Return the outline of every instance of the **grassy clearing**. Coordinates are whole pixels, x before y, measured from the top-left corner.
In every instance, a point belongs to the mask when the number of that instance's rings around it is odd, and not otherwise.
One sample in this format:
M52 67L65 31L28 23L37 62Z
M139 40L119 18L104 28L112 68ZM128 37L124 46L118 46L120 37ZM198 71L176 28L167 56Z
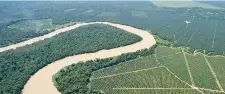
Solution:
M27 40L31 38L37 37L48 33L60 28L76 24L75 22L71 22L66 24L60 25L58 25L52 24L52 20L50 19L43 19L41 20L23 20L14 22L7 26L7 28L1 29L0 30L0 47L2 47L6 46L20 42Z
M132 16L134 17L143 18L147 18L147 16L145 12L144 11L140 11L134 10L132 12Z
M111 94L113 88L158 88L156 87L163 88L174 88L178 87L185 88L189 88L189 87L171 74L164 68L162 67L154 69L131 73L128 74L115 76L101 79L95 79L91 80L90 87L92 89L98 90L100 89L104 91L105 93L110 94Z
M154 4L159 7L164 7L179 8L189 8L198 7L208 9L225 9L221 7L214 6L207 4L202 3L193 1L152 1L153 3Z
M16 29L20 30L24 32L31 32L42 33L51 31L57 29L72 25L76 24L74 23L76 22L72 22L61 25L55 25L52 23L52 19L44 19L40 20L28 20L16 23L17 24L13 24L9 26L8 27L12 29Z
M101 17L115 17L119 15L119 13L117 12L103 12L98 15L96 16Z
M157 59L163 58L169 56L174 55L179 53L183 53L181 51L181 49L172 49L168 47L162 46L156 48L156 53L155 51Z
M53 29L54 27L52 23L52 20L50 19L45 19L43 20L30 20L24 21L14 24L10 25L9 28L21 30L25 32L32 32L30 31L40 32L49 31Z
M155 59L155 58L152 54L151 56L143 57L138 58L134 60L125 62L117 65L115 66L110 67L103 69L97 71L93 73L92 78L96 78L105 76L110 75L121 73L132 71L144 69L155 67L158 67L159 66Z
M196 87L204 88L208 89L212 89L219 90L219 89L214 78L212 73L209 68L204 58L203 54L196 54L196 56L194 56L190 54L186 54L190 69L192 73L192 74Z
M159 37L160 36L154 35L153 35L156 41L159 45L168 45L169 47L170 43L170 42Z

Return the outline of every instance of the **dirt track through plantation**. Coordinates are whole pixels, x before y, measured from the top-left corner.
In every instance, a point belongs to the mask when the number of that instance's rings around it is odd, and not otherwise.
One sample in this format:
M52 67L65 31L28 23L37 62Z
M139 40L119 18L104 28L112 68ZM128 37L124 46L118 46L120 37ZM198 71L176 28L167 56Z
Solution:
M107 50L101 50L97 52L91 53L82 54L66 57L66 58L55 61L41 69L36 73L32 76L30 78L24 87L22 94L61 94L56 88L52 80L52 76L57 73L61 69L72 64L76 63L80 61L84 61L93 60L99 58L99 59L117 56L123 54L121 53L125 53L134 52L143 49L152 47L156 42L153 36L148 32L143 30L137 29L133 27L124 25L106 22L92 22L88 23L81 23L71 26L63 28L42 36L30 39L26 41L15 44L5 47L0 48L0 53L6 51L15 49L19 47L23 47L27 45L33 44L33 43L41 41L45 39L50 38L64 32L69 31L73 29L75 29L81 26L93 24L105 24L119 28L131 33L135 34L143 38L140 42L139 42L129 45L117 48L115 48Z

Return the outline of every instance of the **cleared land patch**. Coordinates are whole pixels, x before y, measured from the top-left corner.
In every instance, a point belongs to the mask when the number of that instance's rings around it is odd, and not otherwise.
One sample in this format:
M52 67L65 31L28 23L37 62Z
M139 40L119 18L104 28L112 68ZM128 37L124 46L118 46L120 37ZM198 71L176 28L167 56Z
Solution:
M134 10L132 12L132 16L134 17L143 18L147 18L147 16L145 12L144 11L140 11Z
M98 15L96 16L101 17L114 17L119 15L119 12L103 12Z
M221 7L214 6L207 4L202 3L193 1L152 1L153 3L154 4L159 7L165 7L180 8L190 8L197 7L209 9L225 9Z
M156 61L154 57L155 56L148 56L146 57L141 57L137 59L130 61L128 61L124 63L119 64L115 66L109 67L105 69L97 70L99 71L94 72L94 76L93 74L92 78L104 77L103 76L111 75L115 74L128 72L133 71L145 69L157 67L159 67L159 65Z
M190 87L188 86L182 82L178 79L176 78L171 74L164 68L154 68L156 69L150 70L142 71L129 74L121 75L116 76L107 78L100 79L96 79L92 80L91 81L90 85L91 89L100 89L104 91L105 93L110 94L112 93L112 89L115 88L158 88L156 87L163 88L172 88L181 87L186 88ZM107 83L109 84L104 84Z
M163 46L159 46L161 47L157 47L155 50L157 51L155 51L157 59L163 58L169 56L174 55L178 53L182 53L181 50L182 49L172 49L168 47Z
M23 20L12 23L11 24L6 27L8 28L2 29L0 31L0 47L2 47L15 44L24 41L29 40L31 38L37 37L51 32L55 30L63 27L72 25L76 24L75 22L71 22L66 24L58 25L52 23L52 19L42 19L38 20Z
M24 21L14 24L10 25L9 28L17 29L21 30L25 32L29 32L33 31L38 32L44 32L44 30L49 31L54 28L53 23L52 25L52 20L50 19L47 19L43 20L32 20Z

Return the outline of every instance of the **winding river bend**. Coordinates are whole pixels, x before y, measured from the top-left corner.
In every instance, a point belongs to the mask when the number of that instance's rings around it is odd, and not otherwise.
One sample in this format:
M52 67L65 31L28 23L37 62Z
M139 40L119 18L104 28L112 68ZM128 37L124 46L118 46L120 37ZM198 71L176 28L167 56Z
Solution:
M24 87L22 94L61 94L54 85L52 81L52 76L57 73L61 69L72 64L77 63L80 61L84 61L93 60L99 58L99 59L117 56L122 54L124 53L135 52L135 51L143 49L152 47L156 42L154 38L149 32L142 30L129 26L118 24L107 22L91 22L89 23L82 23L71 26L57 30L48 34L38 37L19 43L11 45L6 47L0 48L0 52L18 48L19 47L23 47L23 46L32 44L36 42L41 41L45 39L50 38L61 33L75 29L81 26L93 24L104 24L119 28L126 31L137 35L143 38L142 39L142 40L136 43L129 45L117 48L115 48L107 50L101 50L97 52L92 53L80 54L72 56L66 57L66 58L55 61L41 69L30 78Z

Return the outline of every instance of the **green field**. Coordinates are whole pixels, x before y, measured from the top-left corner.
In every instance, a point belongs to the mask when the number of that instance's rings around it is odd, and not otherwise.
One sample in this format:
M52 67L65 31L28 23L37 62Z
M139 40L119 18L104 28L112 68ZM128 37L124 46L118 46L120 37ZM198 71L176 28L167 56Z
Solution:
M109 68L105 71L101 71L101 70L95 72L95 73L96 74L91 77L95 78L101 77L105 75L110 75L117 74L123 72L135 71L136 70L147 69L153 67L159 67L159 65L156 61L154 56L148 56L146 57L140 58L130 61L125 62L127 63L121 63L120 65L114 66L113 66ZM138 60L141 63L137 63ZM150 61L153 63L148 63ZM127 68L124 68L125 67Z
M194 79L193 82L195 85L196 86L202 88L206 88L211 89L218 90L218 87L216 83L215 78L214 78L212 73L207 65L206 61L205 60L203 55L201 54L196 54L195 56L187 54L186 53L187 62L189 65L191 71L191 75L193 78Z
M178 79L168 72L165 68L161 67L155 67L157 68L138 70L130 71L129 73L123 72L119 74L113 75L114 76L104 75L107 77L95 78L91 78L90 89L100 90L107 94L116 94L112 92L114 91L112 90L119 89L119 90L122 89L123 91L123 88L144 88L143 90L145 90L145 88L184 88L188 88L190 87ZM92 74L95 75L95 74L96 73ZM106 69L107 71L107 68Z
M14 24L9 26L9 28L16 29L18 29L25 32L29 32L33 31L40 32L49 31L54 28L52 24L52 20L48 19L44 20L38 20L24 21Z
M225 65L224 60L225 62L225 57L219 56L214 56L216 57L211 56L207 57L207 58L214 71L218 78L218 80L220 83L223 89L225 89L225 79L224 81L225 77L225 72L224 74L225 68L224 67Z
M206 94L224 94L225 92L221 91L224 89L224 76L223 70L225 69L223 65L225 64L224 62L225 58L220 56L206 56L206 60L203 54L195 54L195 55L187 53L184 51L182 52L181 48L172 48L159 46L156 49L155 55L152 55L135 59L135 60L124 62L117 65L102 69L99 70L93 73L89 84L89 88L94 90L98 90L107 94L125 94L129 93L140 94L140 93L145 94L153 93L159 94L163 93L170 94L200 94L204 92ZM217 76L215 77L207 64L207 60L209 60L211 66ZM160 63L159 65L155 66L156 62ZM222 89L218 88L221 83ZM219 79L217 84L216 79ZM154 56L156 55L157 59Z
M126 45L134 43L140 41L141 37L138 36L117 28L106 25L98 24L93 25L83 26L78 28L61 34L46 40L14 50L10 51L2 52L0 55L0 94L19 94L23 88L24 84L26 83L30 76L48 64L65 57L74 55L79 54L94 52L98 51L102 49L109 49Z
M176 75L181 79L185 81L190 84L191 83L189 77L185 62L184 58L182 53L173 53L170 55L166 55L168 56L163 58L159 58L163 53L162 54L158 53L161 52L160 49L156 49L156 55L158 59L158 63L159 62L165 66L172 72ZM171 49L167 49L167 51L173 50ZM164 53L165 51L166 51L165 49Z

